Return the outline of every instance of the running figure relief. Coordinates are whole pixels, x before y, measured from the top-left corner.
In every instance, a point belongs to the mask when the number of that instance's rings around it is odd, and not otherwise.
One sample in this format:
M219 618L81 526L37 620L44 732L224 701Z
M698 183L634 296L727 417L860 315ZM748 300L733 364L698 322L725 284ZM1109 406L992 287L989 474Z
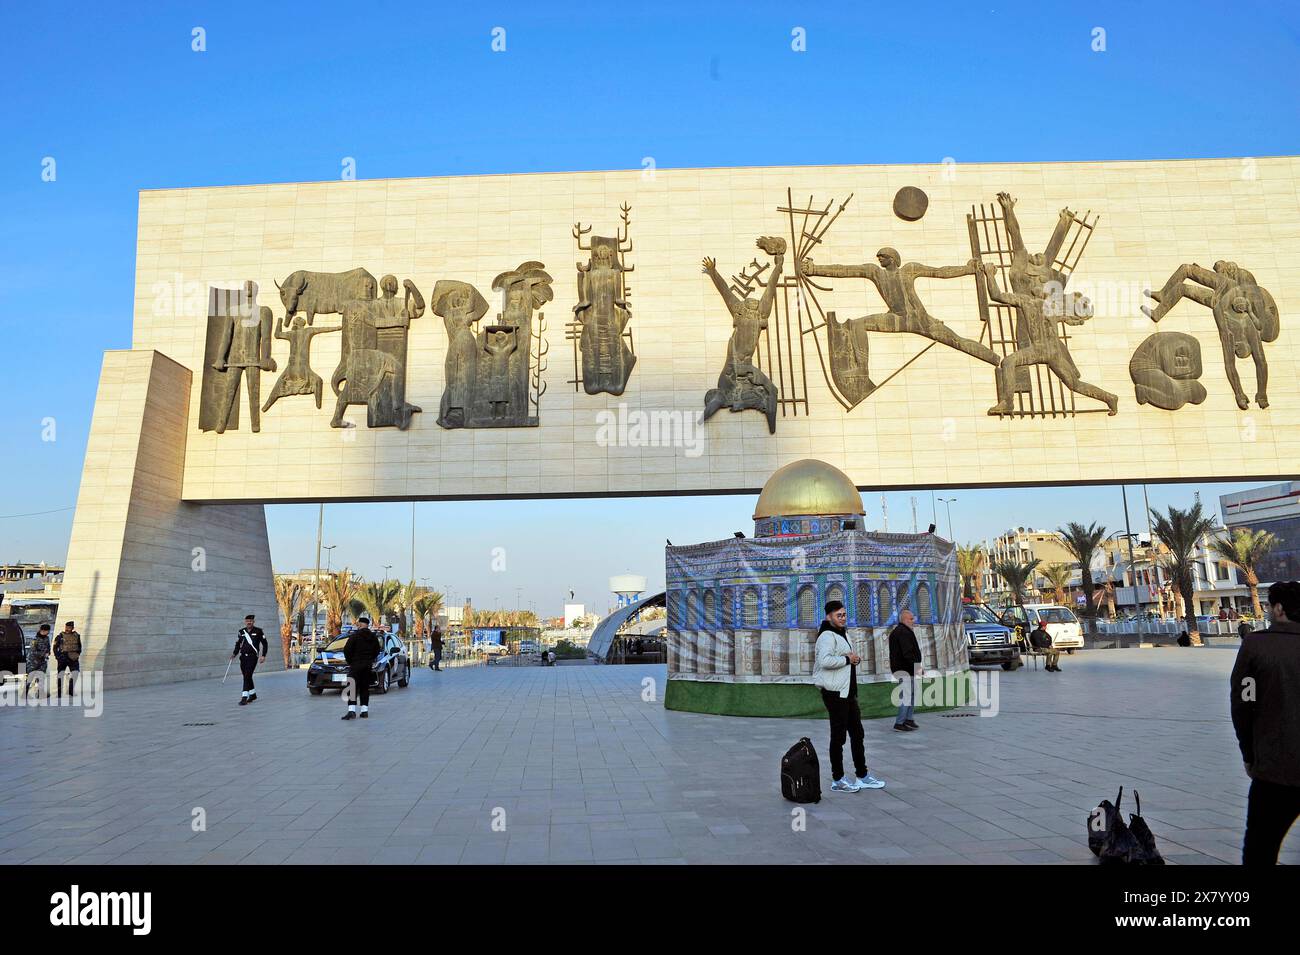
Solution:
M799 272L806 276L838 278L863 278L874 285L887 308L885 312L839 322L835 310L826 313L832 374L843 393L857 401L873 392L876 387L868 375L868 332L911 333L924 337L996 366L1001 356L980 342L962 337L927 312L915 289L916 278L948 279L975 275L980 264L973 258L963 266L933 267L914 262L903 264L899 253L889 246L877 251L877 263L817 266L810 257L799 263Z
M782 270L787 246L784 238L764 236L757 240L757 246L773 258L770 273L760 300L751 299L749 289L745 288L744 297L739 296L717 271L715 259L707 257L703 259L702 270L711 279L731 314L733 325L726 358L716 386L705 394L704 421L724 407L729 407L733 413L749 409L761 410L767 418L769 433L775 433L778 392L775 385L754 362L754 355L762 332L767 329L775 298L775 292Z
M1141 310L1155 322L1159 322L1181 299L1186 298L1211 309L1221 343L1226 373L1239 408L1245 410L1250 406L1236 367L1236 359L1253 358L1256 374L1256 403L1261 410L1268 408L1267 386L1268 370L1263 344L1275 341L1280 333L1280 317L1272 294L1257 284L1254 275L1234 262L1219 260L1210 271L1194 263L1179 266L1159 292L1147 291L1147 295L1158 303L1154 309L1145 305Z

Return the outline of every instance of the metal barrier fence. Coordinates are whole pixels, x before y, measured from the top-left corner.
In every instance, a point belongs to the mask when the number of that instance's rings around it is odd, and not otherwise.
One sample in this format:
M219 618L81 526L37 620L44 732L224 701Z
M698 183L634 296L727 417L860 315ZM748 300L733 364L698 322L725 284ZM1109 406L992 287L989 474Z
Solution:
M1186 620L1160 620L1139 619L1117 621L1097 620L1096 625L1096 632L1103 635L1122 634L1179 635L1186 627ZM1224 620L1200 617L1196 628L1203 635L1216 635L1237 636L1241 620ZM1263 621L1246 621L1252 630L1265 628L1268 623Z

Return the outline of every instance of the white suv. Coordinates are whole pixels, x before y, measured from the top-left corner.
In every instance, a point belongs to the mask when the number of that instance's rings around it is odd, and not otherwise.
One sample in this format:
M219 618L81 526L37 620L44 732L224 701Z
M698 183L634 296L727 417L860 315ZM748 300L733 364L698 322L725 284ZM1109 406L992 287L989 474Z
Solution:
M1062 606L1049 604L1026 604L1007 608L1001 619L1001 624L1014 630L1018 628L1024 639L1040 623L1051 638L1053 649L1064 649L1070 652L1085 645L1078 619L1070 609Z

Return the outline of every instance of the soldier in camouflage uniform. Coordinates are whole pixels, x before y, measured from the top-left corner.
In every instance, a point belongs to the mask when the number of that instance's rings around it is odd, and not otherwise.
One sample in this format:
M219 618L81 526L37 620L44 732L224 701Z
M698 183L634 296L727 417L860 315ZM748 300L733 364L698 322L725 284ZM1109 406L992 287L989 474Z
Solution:
M26 671L29 693L33 688L33 683L36 691L40 692L43 684L47 679L48 660L50 652L50 643L49 639L50 625L42 624L38 629L37 633L28 651Z

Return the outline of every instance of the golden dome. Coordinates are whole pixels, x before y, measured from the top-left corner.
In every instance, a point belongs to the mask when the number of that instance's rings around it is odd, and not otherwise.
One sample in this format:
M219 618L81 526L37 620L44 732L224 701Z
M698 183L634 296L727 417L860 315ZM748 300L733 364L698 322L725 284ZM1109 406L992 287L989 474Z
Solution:
M822 461L814 459L803 459L780 468L768 479L759 497L753 518L757 520L762 518L807 515L863 515L864 510L860 494L848 476L838 469Z

